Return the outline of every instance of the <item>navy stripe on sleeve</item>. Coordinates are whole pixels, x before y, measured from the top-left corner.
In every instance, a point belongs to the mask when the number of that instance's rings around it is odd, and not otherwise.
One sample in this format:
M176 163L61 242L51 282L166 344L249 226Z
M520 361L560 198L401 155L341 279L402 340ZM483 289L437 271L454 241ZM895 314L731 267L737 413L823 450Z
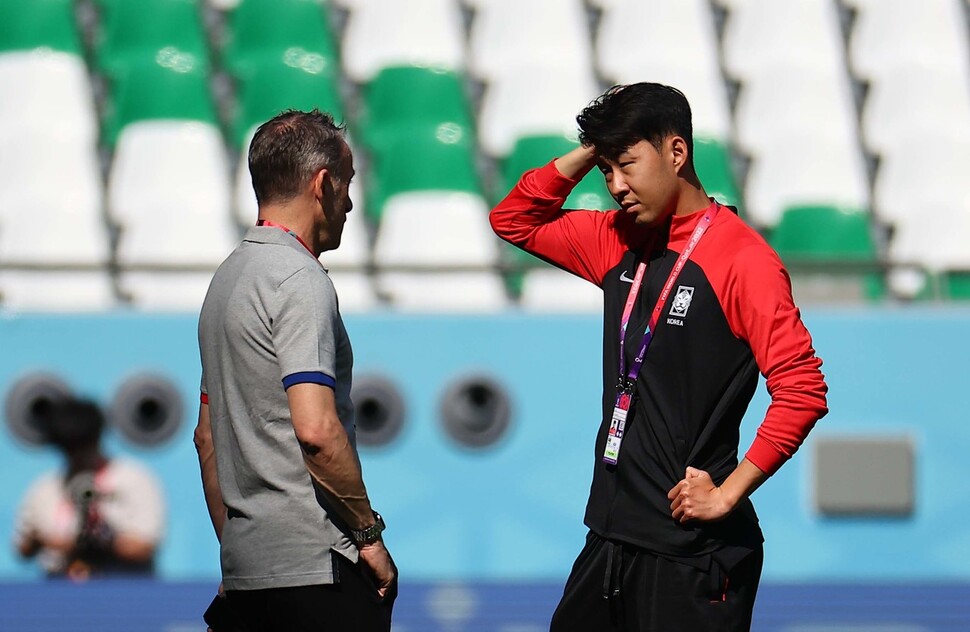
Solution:
M296 384L307 383L311 383L323 385L335 388L336 383L335 378L318 371L307 371L294 373L287 376L281 380L285 390Z

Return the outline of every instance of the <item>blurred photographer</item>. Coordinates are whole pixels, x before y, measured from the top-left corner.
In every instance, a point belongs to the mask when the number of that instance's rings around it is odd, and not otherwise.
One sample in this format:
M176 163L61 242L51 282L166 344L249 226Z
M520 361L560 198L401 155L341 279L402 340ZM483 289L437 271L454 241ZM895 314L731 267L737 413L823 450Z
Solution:
M44 474L29 487L19 509L15 533L15 546L23 558L37 558L49 577L66 577L77 582L92 577L112 575L151 575L154 570L154 557L163 533L165 506L160 484L144 467L129 460L110 458L101 451L100 440L105 424L104 415L96 404L87 400L66 399L53 402L40 416L46 442L62 452L65 461L63 470Z

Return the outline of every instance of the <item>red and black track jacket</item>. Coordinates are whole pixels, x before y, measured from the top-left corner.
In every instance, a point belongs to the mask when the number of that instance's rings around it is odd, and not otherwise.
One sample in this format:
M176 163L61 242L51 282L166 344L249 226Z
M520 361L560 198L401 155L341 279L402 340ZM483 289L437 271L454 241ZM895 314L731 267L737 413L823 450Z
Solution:
M792 298L790 280L777 254L731 210L723 207L688 260L664 306L640 374L617 465L608 467L602 459L618 384L619 322L639 260L649 257L647 272L629 323L625 345L627 367L634 360L651 311L681 251L703 212L673 218L661 229L637 227L632 217L617 211L562 210L564 200L578 180L566 179L552 163L527 173L490 215L492 227L501 238L601 287L604 292L603 416L595 447L593 479L585 519L587 526L601 536L628 542L662 554L681 557L701 556L726 546L755 547L763 540L753 507L747 499L728 519L716 523L680 525L672 518L667 492L684 478L687 465L707 471L718 485L738 466L739 425L756 388L759 369L765 377L772 402L745 457L765 473L772 474L795 452L817 420L827 413L822 366ZM674 299L683 287L690 299L672 311ZM644 252L644 245L653 241L651 252Z

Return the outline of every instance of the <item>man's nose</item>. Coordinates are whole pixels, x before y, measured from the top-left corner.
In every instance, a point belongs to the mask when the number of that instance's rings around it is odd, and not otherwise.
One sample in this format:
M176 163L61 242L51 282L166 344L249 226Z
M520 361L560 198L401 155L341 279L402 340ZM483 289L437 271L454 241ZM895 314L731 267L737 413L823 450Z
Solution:
M611 173L611 176L608 183L607 183L609 191L613 197L619 199L628 189L628 184L620 171L620 170L614 168Z

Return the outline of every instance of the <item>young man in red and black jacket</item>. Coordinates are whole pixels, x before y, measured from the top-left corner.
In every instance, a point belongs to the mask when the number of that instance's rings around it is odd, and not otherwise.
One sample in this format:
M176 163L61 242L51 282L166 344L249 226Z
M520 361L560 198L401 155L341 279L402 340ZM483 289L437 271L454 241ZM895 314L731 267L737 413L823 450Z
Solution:
M762 565L762 536L749 495L793 455L817 420L827 412L822 366L792 298L789 277L776 253L730 209L708 197L693 168L690 107L680 91L658 84L642 83L612 88L579 115L581 147L527 174L491 213L491 226L501 238L601 287L604 292L603 417L596 443L593 479L585 519L590 533L569 577L551 625L552 631L713 631L748 630ZM570 190L592 168L600 168L620 209L606 212L561 209ZM739 425L757 385L758 373L764 374L772 402L752 444L739 462Z

